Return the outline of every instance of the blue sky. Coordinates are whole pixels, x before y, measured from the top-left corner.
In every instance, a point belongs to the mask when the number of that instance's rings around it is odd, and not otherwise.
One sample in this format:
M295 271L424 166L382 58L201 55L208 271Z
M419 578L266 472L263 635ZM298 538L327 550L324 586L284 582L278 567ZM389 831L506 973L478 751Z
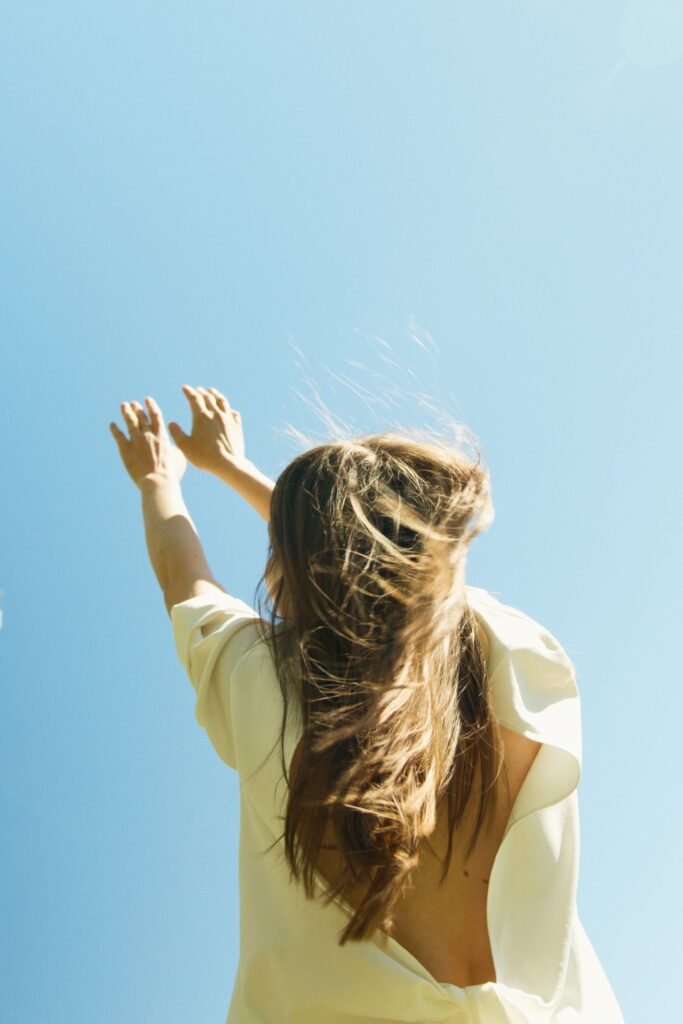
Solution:
M393 422L430 425L422 394L444 405L475 432L492 473L496 520L471 548L469 579L537 618L559 638L576 665L583 710L582 849L578 910L629 1021L673 1020L679 1001L673 950L679 948L680 885L672 851L680 838L678 801L680 684L667 659L680 628L680 525L683 5L674 2L360 3L33 3L3 5L0 175L2 512L0 669L2 676L1 782L4 1016L17 1024L223 1021L238 953L238 785L194 719L192 688L176 658L168 616L146 555L138 494L126 475L107 426L123 401L154 395L167 417L188 423L182 383L219 387L243 414L248 454L274 477L295 452L281 428L321 429L306 397L312 380L336 412L360 431ZM266 525L221 484L189 468L184 493L215 573L226 588L251 601L267 551ZM340 376L372 389L368 406Z

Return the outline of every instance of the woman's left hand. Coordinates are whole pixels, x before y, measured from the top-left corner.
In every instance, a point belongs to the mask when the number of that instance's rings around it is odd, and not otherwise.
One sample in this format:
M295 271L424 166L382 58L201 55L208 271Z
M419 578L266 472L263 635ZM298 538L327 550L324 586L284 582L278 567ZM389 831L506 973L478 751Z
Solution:
M149 412L149 418L145 409L137 401L121 403L121 410L130 434L129 438L113 421L109 424L111 432L116 440L123 463L133 482L138 486L147 476L154 475L180 480L187 468L187 459L178 447L173 445L168 435L161 410L154 400L149 397L145 399Z

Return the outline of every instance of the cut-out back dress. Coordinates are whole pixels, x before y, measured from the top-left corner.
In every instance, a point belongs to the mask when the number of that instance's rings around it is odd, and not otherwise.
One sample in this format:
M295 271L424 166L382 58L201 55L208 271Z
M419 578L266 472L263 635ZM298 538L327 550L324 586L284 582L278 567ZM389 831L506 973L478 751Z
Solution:
M558 641L539 623L482 588L466 586L467 600L488 640L487 665L496 717L501 726L542 744L517 794L487 882L486 918L496 981L462 986L440 981L398 941L380 930L367 940L338 945L338 937L353 910L343 903L306 899L301 882L291 882L281 843L273 843L283 832L287 789L281 766L279 738L283 712L282 696L269 649L257 633L255 609L232 595L196 596L171 607L176 652L195 690L195 715L222 761L240 774L239 884L240 888L240 957L226 1024L607 1024L625 1024L614 993L580 920L576 903L580 848L578 794L582 760L580 699L573 664ZM283 750L288 769L301 736L300 710L290 701ZM320 894L325 891L324 879L315 872Z

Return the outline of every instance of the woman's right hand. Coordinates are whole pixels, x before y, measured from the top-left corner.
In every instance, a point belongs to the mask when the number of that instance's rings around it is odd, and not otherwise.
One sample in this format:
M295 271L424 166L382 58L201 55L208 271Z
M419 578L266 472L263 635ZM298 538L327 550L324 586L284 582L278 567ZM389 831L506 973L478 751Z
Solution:
M192 429L188 436L176 422L168 422L168 430L175 444L191 463L198 468L224 477L228 467L237 467L245 462L245 446L240 413L231 408L226 397L215 388L194 388L184 384L183 390L190 404L192 415Z

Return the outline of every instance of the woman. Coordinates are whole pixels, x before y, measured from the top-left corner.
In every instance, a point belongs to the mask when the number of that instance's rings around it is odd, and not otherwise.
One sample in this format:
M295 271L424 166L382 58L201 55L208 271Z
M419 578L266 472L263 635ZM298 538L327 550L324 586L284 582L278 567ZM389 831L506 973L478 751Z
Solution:
M580 702L572 663L554 636L531 618L464 580L467 547L494 517L486 470L438 441L384 433L319 445L293 459L274 484L246 459L240 416L216 388L183 388L193 411L191 434L170 423L171 443L158 404L122 403L129 436L110 423L126 468L141 492L148 551L172 621L177 652L196 691L195 713L220 757L240 774L240 961L227 1024L375 1024L401 1021L473 1024L624 1023L614 994L578 917L576 902L579 854L578 786L581 770ZM269 623L215 580L182 497L180 484L188 460L234 487L269 524L270 550L264 577L273 604Z

